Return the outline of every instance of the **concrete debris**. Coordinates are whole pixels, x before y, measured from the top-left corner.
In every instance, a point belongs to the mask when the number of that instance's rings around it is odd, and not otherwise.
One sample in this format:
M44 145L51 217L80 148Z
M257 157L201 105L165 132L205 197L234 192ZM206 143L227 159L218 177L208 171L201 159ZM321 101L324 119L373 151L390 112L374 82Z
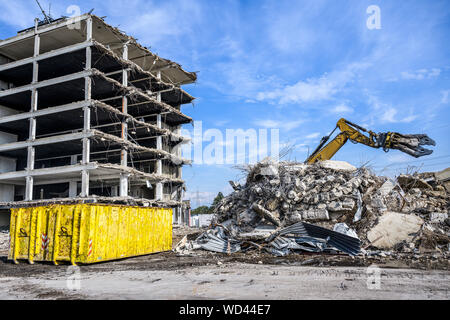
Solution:
M434 173L434 176L436 180L437 181L441 184L443 185L447 192L450 192L450 168L448 168L444 170L439 172Z
M368 232L367 237L371 244L379 248L388 249L401 242L404 241L410 242L421 227L424 222L420 217L412 214L405 214L394 212L386 212L380 217L379 222L375 227Z
M280 222L278 218L273 214L269 211L265 209L260 205L256 203L254 203L251 208L263 218L267 220L277 226L280 226Z
M446 213L436 212L434 212L430 214L430 222L433 223L441 223L446 221L447 218L448 220L448 214Z
M178 243L175 248L175 251L178 252L182 249L180 248L184 248L186 247L187 239L187 235L185 235Z
M240 190L242 188L240 184L233 181L229 181L230 184L232 188L236 191Z
M396 186L395 181L394 183L391 179L387 179L379 189L379 194L383 196L387 196L394 188Z
M332 169L338 171L340 171L353 172L357 170L357 168L350 164L344 161L328 160L324 160L326 161L321 161L320 164L321 167L327 169Z
M302 214L303 221L304 220L316 221L325 220L329 220L329 216L328 211L324 208L320 208L316 209L313 209L304 211Z
M220 251L224 252L225 243L231 239L238 241L242 252L253 249L264 250L280 256L295 252L327 252L334 250L353 255L370 252L359 248L374 250L393 250L399 252L415 252L421 248L447 253L448 242L444 241L450 234L448 222L449 196L444 186L434 173L423 173L411 175L402 174L396 179L378 176L366 168L356 168L342 161L325 161L310 165L296 162L275 162L268 158L256 164L240 168L247 174L245 184L232 183L234 191L219 202L214 209L216 226L225 226L225 237L221 237ZM307 229L311 231L301 235L287 236L280 231L290 227ZM331 244L330 231L337 241ZM197 242L197 247L205 248ZM349 238L356 242L347 242Z
M272 233L276 231L276 229L274 226L267 224L266 225L262 224L257 227L251 232L241 233L236 236L240 240L248 240L248 241L252 240L254 241L263 240L269 237Z
M423 179L417 177L401 174L397 179L399 183L402 187L406 191L412 188L425 189L432 190L432 187Z
M362 203L363 205L361 194L358 190L357 196L358 194L357 201L357 210L353 219L353 222L357 222L361 220L362 210L363 208Z
M9 228L7 227L1 227L0 225L0 252L7 252L9 249Z

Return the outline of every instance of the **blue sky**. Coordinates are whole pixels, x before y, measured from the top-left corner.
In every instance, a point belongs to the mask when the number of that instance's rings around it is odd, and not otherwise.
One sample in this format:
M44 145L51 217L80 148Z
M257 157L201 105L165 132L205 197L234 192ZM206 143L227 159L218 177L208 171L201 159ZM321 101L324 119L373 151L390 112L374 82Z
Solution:
M296 146L287 159L304 161L309 146L311 150L317 145L321 137L333 129L337 120L343 117L376 131L396 131L402 133L426 133L438 142L432 155L417 159L393 150L388 153L349 143L340 150L334 158L358 165L368 161L379 174L394 175L407 170L409 166L419 167L421 171L439 170L449 166L450 160L449 132L450 82L450 3L446 1L398 1L394 0L310 1L224 1L199 0L149 1L139 0L117 1L72 1L51 1L51 11L54 17L68 14L66 8L74 4L80 6L83 13L95 7L94 14L107 17L106 21L134 36L142 43L161 56L179 62L188 71L199 71L197 83L185 87L196 99L194 105L185 105L182 110L194 119L203 121L203 130L210 128L224 129L280 128L280 141ZM184 168L183 174L195 208L198 190L201 205L207 203L220 191L227 193L231 191L227 181L242 178L241 172L228 165L194 165ZM40 13L34 0L0 0L0 38L10 37L19 29L30 26ZM369 30L365 24L369 16L365 11L369 5L378 5L381 11L381 29ZM42 0L43 7L48 8L49 0Z

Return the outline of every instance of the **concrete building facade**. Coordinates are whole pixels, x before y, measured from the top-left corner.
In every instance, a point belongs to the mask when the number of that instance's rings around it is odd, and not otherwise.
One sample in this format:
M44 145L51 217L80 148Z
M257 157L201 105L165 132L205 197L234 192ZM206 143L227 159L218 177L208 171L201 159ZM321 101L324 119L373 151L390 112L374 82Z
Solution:
M20 32L15 36L0 42L0 210L16 206L52 203L91 202L117 203L148 206L169 206L174 208L174 221L179 221L184 187L181 167L189 161L181 158L181 145L190 141L180 135L181 126L193 120L181 112L181 105L192 102L194 98L182 89L182 85L196 82L196 73L184 71L179 64L155 55L132 38L95 15L86 14L75 18L54 20L50 23L41 23L36 19L34 27Z

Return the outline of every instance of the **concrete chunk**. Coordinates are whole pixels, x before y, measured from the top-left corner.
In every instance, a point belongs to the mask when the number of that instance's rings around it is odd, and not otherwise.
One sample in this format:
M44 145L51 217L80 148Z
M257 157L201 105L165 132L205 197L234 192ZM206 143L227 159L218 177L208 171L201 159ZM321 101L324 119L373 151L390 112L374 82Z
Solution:
M347 162L343 161L330 160L320 161L320 165L322 168L345 172L353 172L357 170L357 168Z
M395 186L395 183L392 181L388 179L387 181L383 183L383 185L379 188L378 192L379 192L381 196L386 196L392 191Z
M430 213L430 222L433 223L439 223L443 222L448 218L448 214L447 213L433 212L434 213Z
M269 211L264 208L260 205L256 203L253 203L252 208L253 210L268 221L272 223L277 226L280 226L280 222L278 218L277 218Z
M368 232L367 237L373 246L380 248L387 249L392 248L394 245L403 241L411 242L415 233L419 231L424 222L420 217L410 214L405 214L394 212L386 212L381 216L377 225Z
M433 188L424 180L420 178L408 175L403 174L399 176L398 175L397 180L398 182L402 188L402 189L407 191L412 188L416 188L428 190L432 190Z
M304 220L311 221L330 220L328 212L326 209L309 209L311 210L304 211L302 214L303 221Z

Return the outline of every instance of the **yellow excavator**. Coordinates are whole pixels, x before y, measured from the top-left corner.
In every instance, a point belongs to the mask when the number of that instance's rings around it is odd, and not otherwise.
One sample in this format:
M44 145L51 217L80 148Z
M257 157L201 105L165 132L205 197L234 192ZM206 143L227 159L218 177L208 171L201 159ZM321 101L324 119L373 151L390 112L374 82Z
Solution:
M422 147L422 145L436 145L435 141L424 134L419 134L405 135L395 132L375 133L351 122L345 119L341 118L332 132L328 135L322 138L319 145L307 159L305 163L311 164L320 161L331 159L338 150L349 140L354 143L360 143L373 148L382 148L386 153L391 149L396 149L417 158L423 156L431 154L433 151ZM327 143L338 127L340 131L333 140ZM365 135L366 132L369 136Z

